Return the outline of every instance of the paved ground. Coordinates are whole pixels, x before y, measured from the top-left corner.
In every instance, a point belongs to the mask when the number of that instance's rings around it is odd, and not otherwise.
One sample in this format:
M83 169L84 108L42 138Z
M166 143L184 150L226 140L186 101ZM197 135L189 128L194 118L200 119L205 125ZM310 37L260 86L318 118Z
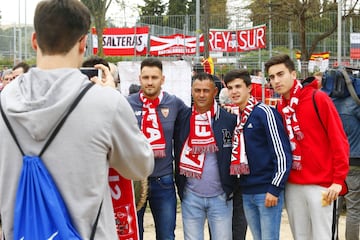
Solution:
M155 234L154 225L151 213L147 210L145 214L144 223L144 231L145 229L144 238L146 240L154 240L156 239ZM281 228L280 239L285 240L291 240L292 236L290 231L290 227L288 221L287 215L285 210L284 209L282 216L282 221ZM183 240L183 232L182 225L181 214L178 210L177 219L177 224L175 234L176 240ZM341 216L339 222L339 240L345 240L345 216ZM251 240L253 239L248 229L247 237L246 235L246 240ZM205 231L205 240L209 239L208 233L209 232Z

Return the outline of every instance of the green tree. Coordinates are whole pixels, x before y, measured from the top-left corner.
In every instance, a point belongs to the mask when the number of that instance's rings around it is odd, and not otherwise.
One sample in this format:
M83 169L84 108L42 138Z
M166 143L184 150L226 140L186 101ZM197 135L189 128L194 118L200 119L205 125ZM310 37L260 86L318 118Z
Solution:
M338 0L327 0L323 1L319 0L309 0L305 1L297 0L290 0L286 1L278 0L253 0L248 7L252 13L250 17L254 23L263 23L267 16L271 17L271 20L276 20L276 24L272 24L272 32L274 34L288 28L289 22L292 23L292 32L297 33L300 47L302 64L302 69L306 69L306 64L316 49L319 43L327 38L337 30L337 15L336 15ZM343 19L349 17L349 14L353 13L358 0L349 2L344 0L344 5L349 9L342 14ZM307 72L302 70L303 77L306 77Z
M202 16L201 21L201 31L204 35L204 43L208 43L209 41L209 32L210 28L218 28L225 29L228 27L228 23L226 7L227 0L202 0L201 3ZM206 58L209 57L209 48L208 44L204 44L204 55Z
M212 28L221 28L223 29L228 27L228 23L229 23L227 11L226 7L227 3L227 0L207 0L209 4L209 10L210 20L209 24L211 27Z
M104 56L102 38L103 40L103 30L106 26L106 21L105 19L106 13L112 1L113 0L81 0L89 9L92 15L94 24L96 29L97 36L98 42L98 48L97 55L100 56ZM118 3L118 0L114 0L117 1Z
M206 13L210 16L209 19L211 28L226 28L228 25L228 16L226 8L227 2L227 0L200 0L200 12L202 19ZM190 15L195 15L196 13L196 0L189 0L187 6L187 14Z
M219 28L223 29L227 28L229 23L228 16L226 8L227 0L200 0L200 29L196 29L196 22L195 18L196 10L196 0L189 0L187 3L187 14L191 16L189 23L188 29L191 31L196 31L204 34L204 42L208 42L209 28ZM209 52L208 45L205 44L204 49L204 56L207 57L209 56Z
M165 13L166 5L162 3L161 4L161 0L144 0L145 5L143 6L138 6L140 11L141 22L144 23L154 25L163 25L163 17Z
M195 15L196 13L196 0L188 0L187 9L187 14L190 15Z
M169 0L167 13L168 17L165 24L170 27L179 29L183 29L185 23L185 19L186 15L188 15L187 11L187 7L188 3L187 0Z
M188 13L187 14L188 1L186 0L169 0L168 6L168 10L167 15L187 15Z

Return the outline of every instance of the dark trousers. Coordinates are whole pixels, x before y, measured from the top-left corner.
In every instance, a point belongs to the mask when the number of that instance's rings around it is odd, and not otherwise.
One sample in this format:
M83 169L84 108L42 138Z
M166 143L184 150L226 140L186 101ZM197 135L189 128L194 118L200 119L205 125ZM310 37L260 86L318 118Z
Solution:
M243 207L242 194L239 185L235 189L234 193L233 202L233 218L232 222L233 236L233 240L246 240L247 222Z

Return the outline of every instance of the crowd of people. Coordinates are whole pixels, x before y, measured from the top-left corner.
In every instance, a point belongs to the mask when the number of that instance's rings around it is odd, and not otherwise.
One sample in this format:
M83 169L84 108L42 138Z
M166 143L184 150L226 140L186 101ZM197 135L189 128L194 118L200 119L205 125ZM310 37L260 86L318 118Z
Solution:
M337 239L337 200L343 196L347 208L346 229L346 240L359 240L360 206L360 108L351 97L333 99L321 90L321 77L299 81L293 60L286 54L275 55L265 63L265 73L268 77L267 88L277 94L279 101L272 107L264 101L263 83L255 82L264 75L260 70L235 69L228 71L220 82L204 64L194 66L191 87L192 105L188 106L178 97L163 90L162 86L166 80L163 71L162 61L154 57L145 58L140 64L139 85L130 85L129 96L123 96L117 89L120 82L116 65L98 57L84 59L88 29L90 25L90 11L78 0L49 0L38 3L35 13L32 45L36 53L36 68L22 62L1 73L1 107L11 123L23 149L30 154L37 154L72 101L89 82L89 78L80 72L79 67L93 67L102 71L101 78L95 76L90 79L94 84L66 122L56 141L52 143L43 158L44 163L53 177L64 199L74 225L82 239L91 239L93 222L96 218L96 239L118 239L108 180L109 166L126 178L144 183L146 196L137 212L139 239L144 239L144 214L148 204L155 223L156 240L175 240L177 206L180 199L184 240L204 240L204 232L209 231L212 240L245 240L248 227L254 240L281 240L280 230L282 211L286 209L293 238L297 240ZM22 155L5 124L0 120L0 214L2 221L2 239L14 239L14 212L17 186L22 164ZM209 228L204 228L206 220Z

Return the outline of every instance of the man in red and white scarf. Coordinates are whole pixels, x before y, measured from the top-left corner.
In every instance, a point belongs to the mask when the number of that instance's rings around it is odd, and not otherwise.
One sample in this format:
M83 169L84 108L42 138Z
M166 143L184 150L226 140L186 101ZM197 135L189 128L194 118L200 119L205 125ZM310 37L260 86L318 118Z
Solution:
M194 78L192 85L192 96L194 100L194 104L183 117L177 126L174 139L175 145L174 151L176 163L176 182L181 202L184 236L185 239L200 239L204 234L204 223L206 219L209 223L212 239L232 240L232 195L234 188L235 177L230 175L231 141L234 128L236 124L236 117L218 106L215 97L218 91L213 76L206 73L198 73Z
M198 113L195 109L195 107L192 108L192 113L190 121L190 131L189 136L185 144L180 161L180 173L189 177L201 178L203 170L206 152L215 153L218 149L213 132L211 126L211 122L214 117L218 107L216 102L214 101L211 109L203 113Z
M287 126L288 134L293 146L294 164L289 176L286 186L285 197L287 211L290 225L294 239L333 239L333 233L332 221L335 217L333 211L334 202L345 187L344 183L349 169L349 145L338 113L331 99L323 92L318 90L318 83L314 81L302 87L296 78L295 64L288 55L282 54L272 57L265 65L265 69L268 74L270 82L275 92L281 95L282 99L277 108ZM326 202L323 206L322 201Z
M252 86L249 71L245 70L233 70L227 73L224 78L231 101L238 106L239 110L237 125L234 131L230 174L238 176L242 192L243 208L254 239L279 239L281 216L284 200L284 190L286 181L290 171L291 161L291 152L290 143L283 124L280 114L273 108L257 101L255 97L251 95L251 90Z
M151 145L155 156L155 165L154 170L148 178L147 198L141 209L137 212L140 237L139 240L142 240L144 231L143 222L146 207L149 202L155 225L157 239L167 239L171 240L175 239L176 216L177 202L174 175L173 141L175 124L179 117L184 115L188 108L181 99L161 89L165 81L165 77L163 74L163 67L162 63L159 59L150 57L145 59L141 62L139 80L141 87L140 92L129 95L128 100L134 111L139 126Z

